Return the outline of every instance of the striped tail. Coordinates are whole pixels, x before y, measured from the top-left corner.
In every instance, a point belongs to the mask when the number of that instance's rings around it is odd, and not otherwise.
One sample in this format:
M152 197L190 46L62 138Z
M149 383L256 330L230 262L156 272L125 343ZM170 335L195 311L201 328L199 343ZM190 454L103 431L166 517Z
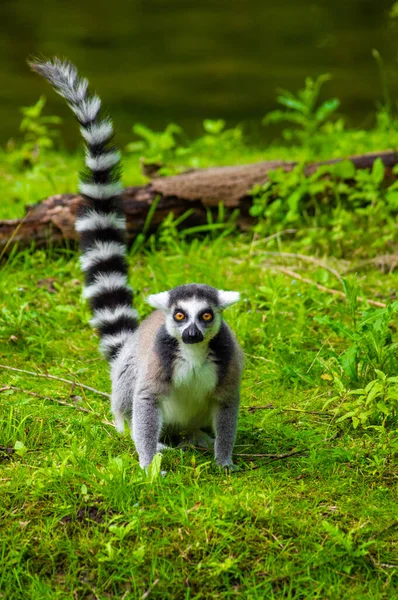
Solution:
M86 156L85 163L88 171L83 175L79 184L79 190L85 200L74 227L79 234L81 253L81 265L86 281L84 295L89 301L93 313L92 324L98 331L101 338L100 349L108 360L112 361L137 327L137 312L132 307L133 293L128 284L127 277L128 269L126 257L126 226L121 197L122 189L120 178L120 154L111 143L113 136L113 126L111 120L99 118L101 99L95 95L89 96L87 92L88 80L78 77L76 68L69 62L63 62L56 58L51 61L30 63L31 68L47 79L66 101L75 114L80 125L80 131L86 143Z

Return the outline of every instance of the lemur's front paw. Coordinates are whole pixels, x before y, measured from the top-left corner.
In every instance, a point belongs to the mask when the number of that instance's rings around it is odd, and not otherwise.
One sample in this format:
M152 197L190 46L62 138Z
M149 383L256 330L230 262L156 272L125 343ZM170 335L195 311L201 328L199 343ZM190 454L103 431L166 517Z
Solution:
M217 460L217 466L225 472L235 472L241 469L240 468L240 467L232 463L232 461L221 461Z

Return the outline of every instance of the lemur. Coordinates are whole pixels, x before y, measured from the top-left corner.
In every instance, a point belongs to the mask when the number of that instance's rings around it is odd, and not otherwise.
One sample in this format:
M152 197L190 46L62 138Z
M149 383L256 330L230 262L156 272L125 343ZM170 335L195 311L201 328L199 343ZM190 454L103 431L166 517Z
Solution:
M29 63L32 69L46 78L66 101L76 116L86 145L85 172L80 181L78 189L84 200L74 226L79 236L81 252L81 267L85 276L84 296L88 299L93 313L91 324L99 331L101 351L109 361L112 381L111 407L117 430L123 432L126 421L129 425L142 468L147 469L157 452L164 447L160 441L165 434L184 434L194 443L202 443L210 438L202 429L210 428L215 432L214 451L217 464L225 468L233 468L232 455L236 432L240 397L240 384L243 365L243 353L235 337L223 319L223 310L239 300L239 292L219 290L204 284L186 284L149 296L146 301L157 310L139 324L137 311L132 307L133 292L128 283L126 224L122 201L120 153L112 143L113 125L110 119L100 117L101 100L98 96L88 94L88 80L79 77L76 68L70 63L56 58L51 61Z

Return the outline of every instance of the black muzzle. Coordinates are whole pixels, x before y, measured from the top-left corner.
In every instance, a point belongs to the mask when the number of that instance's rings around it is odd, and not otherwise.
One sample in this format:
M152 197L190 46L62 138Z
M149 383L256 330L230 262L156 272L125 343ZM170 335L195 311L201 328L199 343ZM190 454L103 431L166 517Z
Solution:
M182 341L186 344L194 344L202 342L204 338L203 334L195 324L192 324L182 332Z

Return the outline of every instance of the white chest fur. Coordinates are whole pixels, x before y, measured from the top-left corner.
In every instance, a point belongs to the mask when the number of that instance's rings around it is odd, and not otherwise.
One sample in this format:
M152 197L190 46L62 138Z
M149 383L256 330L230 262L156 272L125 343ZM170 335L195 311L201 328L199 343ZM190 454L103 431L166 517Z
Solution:
M175 364L170 393L162 402L162 411L165 424L174 424L187 429L196 429L206 425L211 425L214 402L214 392L217 382L217 367L207 356L208 349L199 344L189 346L182 347L180 354Z

